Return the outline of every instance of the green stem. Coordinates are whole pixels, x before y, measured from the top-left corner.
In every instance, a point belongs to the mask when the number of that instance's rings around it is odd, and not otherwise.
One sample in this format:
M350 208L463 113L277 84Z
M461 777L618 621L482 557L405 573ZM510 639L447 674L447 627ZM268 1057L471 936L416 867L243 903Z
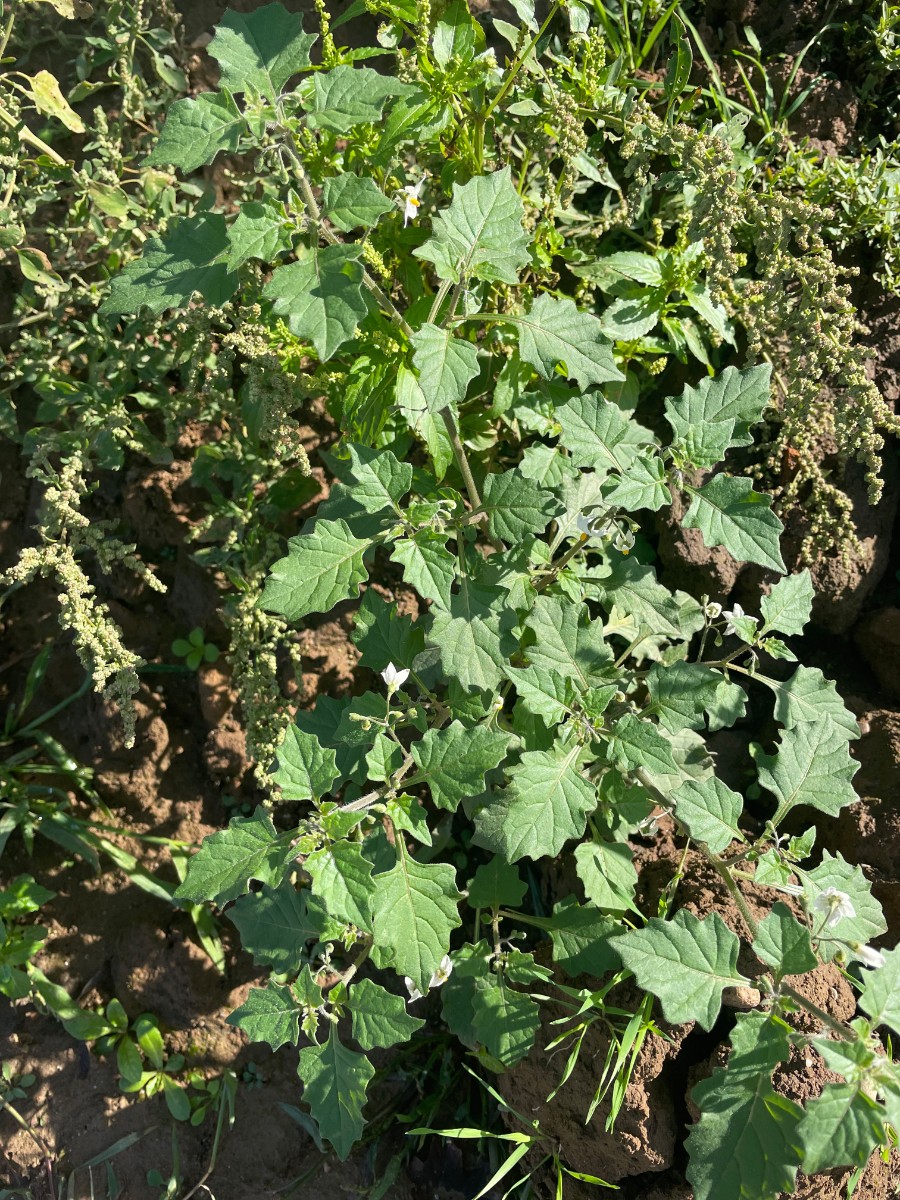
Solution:
M557 579L560 573L576 554L583 549L588 540L588 535L582 533L579 538L563 555L556 563L552 564L547 572L535 585L536 591L541 592Z
M740 912L754 942L758 935L759 926L749 909L726 863L705 849L701 845L701 851L714 868L724 883Z
M0 61L4 57L11 34L18 5L18 0L10 0L8 17L0 35Z
M481 508L481 499L461 440L456 422L449 408L443 408L440 414L445 426L454 456L473 508ZM301 159L292 146L285 141L283 145L293 164L310 220L317 227L317 231L331 244L342 244L330 229L326 226ZM378 300L408 339L412 339L414 331L389 296L364 267L363 269L363 284Z
M779 987L780 993L793 1001L808 1012L816 1017L843 1041L852 1041L856 1039L856 1034L813 1002L787 984L782 982Z
M439 412L444 423L456 461L464 482L470 502L475 510L482 507L482 501L469 464L459 433L455 419L449 407L445 407Z
M22 1129L32 1140L38 1148L42 1155L50 1162L52 1162L52 1155L50 1150L40 1137L32 1130L30 1126L6 1097L0 1096L0 1112L4 1109L9 1113Z
M515 81L524 64L551 23L561 6L561 0L557 0L552 6L543 24L524 49L516 58L512 64L505 80L499 91L477 122L476 133L480 130L482 138L485 123L499 103L505 98Z
M62 157L45 142L34 134L21 122L17 122L4 108L0 106L0 122L16 133L20 141L31 145L52 159L58 165L67 166L66 160Z

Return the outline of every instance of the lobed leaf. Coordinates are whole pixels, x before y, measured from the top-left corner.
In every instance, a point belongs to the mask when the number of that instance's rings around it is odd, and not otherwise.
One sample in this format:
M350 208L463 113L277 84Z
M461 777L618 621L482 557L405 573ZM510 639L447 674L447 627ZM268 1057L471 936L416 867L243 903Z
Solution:
M392 994L378 984L368 979L361 979L350 987L347 1005L351 1013L353 1036L364 1050L387 1048L401 1042L407 1042L426 1022L408 1014L405 1000L400 996Z
M402 850L392 870L375 875L372 901L377 965L392 967L398 974L409 977L421 992L427 992L431 979L448 950L451 931L462 923L457 908L462 895L455 886L455 869L448 864L421 864Z
M382 216L396 208L395 204L384 195L371 178L358 176L348 172L325 180L323 194L323 206L326 214L333 225L345 232L361 227L369 229L375 227Z
M778 825L797 805L807 805L835 817L842 807L858 799L851 782L860 764L851 757L846 736L829 721L803 723L782 731L777 754L759 756L759 780L761 785L777 797L779 804L773 822Z
M289 987L270 982L265 988L255 987L251 988L245 1001L227 1017L226 1022L241 1029L252 1042L267 1042L273 1051L284 1045L297 1045L300 1032L300 1008Z
M224 218L219 214L205 213L179 220L167 233L163 240L149 239L140 257L129 261L111 281L109 295L100 308L100 312L112 314L137 313L144 307L156 315L172 307L187 308L194 293L200 293L209 305L223 305L238 287L238 276L228 270L223 260L228 253L227 232Z
M427 730L422 739L411 746L410 752L419 769L418 779L428 783L434 803L439 808L455 811L462 801L476 797L484 791L486 773L498 767L505 757L511 740L511 734L489 728L482 724L468 729L455 719L449 726Z
M414 351L412 361L418 373L418 382L428 410L433 415L446 408L455 413L460 403L464 400L469 383L478 373L477 354L473 344L452 336L451 330L427 323L413 334L411 341Z
M320 744L316 737L304 732L295 725L290 725L287 730L283 741L277 752L278 766L272 777L285 800L319 799L330 792L339 774L336 764L335 751Z
M248 133L248 124L229 91L219 92L204 92L195 97L176 101L168 108L166 118L158 139L146 161L148 165L172 165L186 172L191 172L212 161L220 151L234 152L238 149L242 134Z
M290 77L311 67L309 51L318 36L304 34L302 15L287 12L281 3L271 3L246 14L227 9L216 26L216 32L208 48L209 54L219 62L221 73L220 85L234 93L252 90L272 101L276 100Z
M473 278L517 284L519 270L529 261L528 238L523 228L524 208L512 181L509 167L491 174L474 177L464 184L455 187L450 206L436 215L432 222L432 237L413 252L415 256L433 263L438 278L458 283L462 279Z
M260 806L251 817L234 817L227 828L205 838L200 848L190 861L186 878L175 891L175 898L198 903L209 900L221 906L238 897L248 890L251 880L273 885L280 883L287 865L295 855L295 851L281 839L266 812Z
M558 741L550 751L529 751L523 754L519 763L509 769L509 785L504 791L492 797L476 816L477 837L478 843L500 854L511 864L526 856L535 859L557 855L567 841L583 835L588 815L597 805L596 787L580 771L581 746L577 743L568 747Z
M311 613L327 612L339 601L359 596L359 584L366 580L367 572L363 564L363 554L370 544L369 539L354 537L345 521L338 519L331 521L318 521L312 533L293 537L289 542L289 554L271 566L260 604L266 610L284 615L289 621L296 621Z
M304 1084L303 1095L322 1136L330 1141L340 1159L345 1160L365 1127L362 1112L365 1103L367 1086L376 1071L365 1055L348 1049L340 1042L336 1025L331 1025L327 1042L300 1049L298 1072Z
M615 938L615 948L625 967L635 975L639 986L659 998L666 1019L674 1023L697 1021L706 1031L711 1029L720 1010L722 992L726 987L743 985L750 982L736 970L740 942L715 912L702 921L685 910L679 910L672 920L650 919L644 929L630 931Z
M718 474L698 489L690 489L692 500L682 522L685 528L699 530L707 547L724 546L736 560L755 563L783 573L786 569L780 552L779 541L783 528L781 521L771 509L772 497L753 491L751 480Z
M570 298L555 299L543 292L534 302L527 316L515 317L520 357L534 367L544 379L552 379L558 365L582 389L625 378L614 363L610 342L602 332L599 320L577 308Z
M323 248L299 246L297 261L277 268L263 290L263 295L273 301L273 312L285 317L292 332L313 344L321 361L329 360L343 344L354 337L360 322L368 312L368 305L362 290L363 268L357 260L359 251L357 246L331 245Z

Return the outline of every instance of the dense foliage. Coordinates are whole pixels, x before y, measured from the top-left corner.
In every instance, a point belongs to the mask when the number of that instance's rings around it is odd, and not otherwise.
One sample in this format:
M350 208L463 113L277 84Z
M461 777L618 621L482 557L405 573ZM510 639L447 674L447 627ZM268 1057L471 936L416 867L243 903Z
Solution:
M816 812L835 815L853 799L855 721L822 671L798 663L791 642L808 622L814 593L808 569L786 570L778 509L814 499L808 551L849 535L849 505L811 450L824 431L864 462L877 494L881 428L894 427L853 342L853 316L793 157L775 162L746 138L747 114L696 117L689 31L672 7L626 32L604 5L554 4L540 25L529 0L514 0L520 24L479 25L463 0L442 7L377 0L378 46L342 50L324 12L318 36L278 4L224 16L208 49L222 71L219 89L172 102L147 162L163 198L138 255L127 256L87 329L131 339L147 328L178 359L203 349L239 365L244 381L215 401L240 407L230 534L205 557L232 581L231 650L269 799L203 842L174 897L202 919L206 901L226 910L245 946L272 974L230 1018L254 1041L298 1045L303 1094L321 1133L344 1158L362 1135L372 1052L417 1038L421 997L439 987L444 1026L487 1072L510 1069L532 1050L547 993L580 1021L606 1020L624 1051L594 1098L620 1097L656 1005L666 1020L711 1029L741 988L727 1062L696 1087L688 1176L698 1200L768 1200L793 1189L797 1174L864 1164L900 1131L900 1074L880 1036L899 1027L900 950L873 950L886 922L860 868L826 852L812 865ZM274 694L275 650L299 622L349 601L370 691L290 716ZM130 548L77 521L86 447L54 433L39 440L32 473L46 481L49 538L10 578L69 572L68 596L91 601L77 575L80 549L145 570ZM663 517L766 572L756 615L660 583L649 535ZM663 818L719 875L741 924L679 907L678 877L659 897L641 894L630 841L654 837ZM282 484L277 517L297 507L309 466L296 438L295 413L322 395L342 437L327 461L336 483L283 553L261 496ZM717 776L706 735L732 726L766 695L779 740L754 748L741 795ZM790 1017L810 1004L789 979L836 961L858 988L861 1015L847 1027L815 1009L821 1032L801 1033ZM223 153L254 163L235 206L176 205L167 167L189 174ZM133 694L139 662L103 640L104 614L66 616L98 686ZM803 1108L773 1090L773 1069L810 1044L841 1077ZM179 1105L153 1032L144 1028L124 1073ZM41 932L12 932L6 994L52 986L22 968ZM130 407L101 452L116 466L125 446L162 454ZM547 914L534 903L540 876L578 882ZM646 999L631 1013L608 1005L609 991L631 976ZM565 1177L556 1149L526 1128L509 1167L535 1148ZM404 612L369 581L403 580L419 601ZM176 652L195 665L218 654L195 629ZM117 1013L103 1017L102 1036L134 1046ZM786 447L802 464L788 486L775 484ZM840 392L824 403L818 386L832 368L844 373ZM196 468L216 492L218 463ZM153 374L153 348L135 370Z

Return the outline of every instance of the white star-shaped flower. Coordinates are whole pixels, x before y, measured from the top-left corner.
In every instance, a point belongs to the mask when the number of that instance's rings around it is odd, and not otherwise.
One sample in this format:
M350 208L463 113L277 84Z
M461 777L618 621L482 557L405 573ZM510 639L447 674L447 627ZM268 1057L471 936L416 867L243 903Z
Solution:
M421 206L420 194L425 181L424 177L416 185L407 185L402 189L405 194L404 221L404 228L408 225L409 221L417 218L419 210Z
M453 964L449 955L444 955L437 969L432 976L429 985L430 988L439 987L447 980L452 972Z
M381 672L381 676L388 688L389 692L394 692L403 685L408 678L410 673L410 669L397 669L393 663L389 663L387 667Z
M726 618L727 623L724 632L726 636L737 634L737 631L734 625L736 619L744 618L746 615L741 605L736 603L732 610L722 610L722 616Z
M851 949L853 956L857 959L865 966L874 969L878 969L884 967L885 963L884 955L879 951L865 945L852 945Z
M833 887L828 887L818 894L812 905L814 911L825 915L824 926L831 929L843 919L851 919L856 916L855 909L848 894Z

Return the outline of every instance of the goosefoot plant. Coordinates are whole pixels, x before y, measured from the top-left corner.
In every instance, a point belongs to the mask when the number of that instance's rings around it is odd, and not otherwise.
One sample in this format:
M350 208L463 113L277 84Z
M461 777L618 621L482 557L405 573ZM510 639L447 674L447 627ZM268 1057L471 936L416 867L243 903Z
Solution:
M863 1165L900 1130L900 1069L884 1054L877 1030L899 1027L900 948L882 954L869 946L887 927L860 868L827 851L812 865L815 826L789 838L799 810L835 814L853 799L855 721L820 670L798 664L787 641L807 623L813 594L808 571L780 579L760 601L758 616L670 589L657 579L640 525L686 492L685 526L740 559L783 574L779 519L749 481L719 468L728 449L747 446L769 400L769 365L726 366L664 400L651 428L635 415L650 379L558 283L550 268L556 186L584 145L571 121L541 134L559 148L545 216L528 201L518 123L535 117L517 87L553 65L558 4L540 29L526 0L502 69L462 0L433 20L426 6L385 5L380 50L339 51L325 22L316 68L300 18L272 4L249 16L227 11L209 48L221 67L221 90L173 104L152 160L192 170L224 151L254 147L272 169L271 190L230 219L211 211L179 223L113 280L108 313L187 306L195 292L219 306L241 285L258 287L260 322L292 361L298 396L324 394L344 436L328 460L339 480L269 574L261 606L293 624L358 598L353 637L374 684L365 694L298 713L279 750L273 801L205 840L176 895L228 909L246 948L273 973L229 1018L253 1040L299 1047L299 1078L320 1132L344 1158L362 1134L372 1052L416 1037L420 997L439 986L444 1023L485 1070L506 1071L530 1052L548 992L573 1012L603 1015L609 986L632 975L645 994L643 1027L656 1003L667 1021L714 1028L726 989L754 987L750 1010L736 1015L727 1062L693 1090L701 1115L688 1136L689 1174L697 1200L763 1200L793 1189L797 1173ZM680 909L674 887L651 913L639 910L630 838L652 837L662 813L721 877L743 924ZM759 821L744 818L745 799L716 776L704 737L744 718L749 696L773 699L780 740L755 754ZM810 1004L791 980L826 962L840 962L859 989L861 1016L846 1026ZM797 1047L817 1051L842 1078L803 1107L775 1092L771 1073ZM536 911L526 880L555 858L573 863L580 894L559 897L550 915ZM421 603L406 614L365 582L400 573ZM586 11L567 12L577 53L591 49ZM798 1006L820 1019L819 1033L800 1032L791 1019ZM772 905L760 920L741 893L749 884ZM536 959L532 937L550 935L553 970ZM357 64L375 54L396 55L394 73Z

